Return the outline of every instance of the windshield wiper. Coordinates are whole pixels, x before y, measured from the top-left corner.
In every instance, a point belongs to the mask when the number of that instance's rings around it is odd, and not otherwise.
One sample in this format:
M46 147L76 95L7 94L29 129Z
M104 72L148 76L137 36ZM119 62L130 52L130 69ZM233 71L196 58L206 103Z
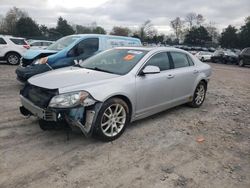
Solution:
M106 70L96 67L92 68L88 68L84 67L84 68L98 71L105 72L113 74L114 74L116 73Z

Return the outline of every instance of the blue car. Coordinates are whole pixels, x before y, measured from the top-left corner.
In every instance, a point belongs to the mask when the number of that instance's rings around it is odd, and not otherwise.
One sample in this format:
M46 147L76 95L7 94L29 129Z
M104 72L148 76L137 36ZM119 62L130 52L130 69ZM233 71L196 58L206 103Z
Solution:
M95 34L80 34L76 35L72 35L64 37L60 39L46 49L44 50L28 50L23 56L21 61L21 65L16 69L17 79L22 82L26 82L29 78L37 74L43 73L52 70L77 64L80 60L84 60L100 52L114 47L127 46L140 46L142 45L140 40L136 38L107 35Z

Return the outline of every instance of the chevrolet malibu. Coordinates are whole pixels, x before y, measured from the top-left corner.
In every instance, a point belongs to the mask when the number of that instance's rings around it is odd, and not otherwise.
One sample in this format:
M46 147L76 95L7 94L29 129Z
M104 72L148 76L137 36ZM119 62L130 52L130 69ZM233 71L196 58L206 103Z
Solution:
M192 107L196 108L201 106L205 98L208 84L211 74L211 70L210 66L202 62L187 52L179 49L164 47L157 48L129 47L122 47L105 51L77 64L74 66L60 69L41 74L30 78L24 87L20 92L20 96L22 105L20 108L21 113L26 116L35 115L39 120L39 124L42 129L49 129L54 126L61 126L66 124L70 127L78 127L87 136L93 136L105 141L111 141L118 138L122 134L129 123L146 117L165 110L175 106L187 103Z

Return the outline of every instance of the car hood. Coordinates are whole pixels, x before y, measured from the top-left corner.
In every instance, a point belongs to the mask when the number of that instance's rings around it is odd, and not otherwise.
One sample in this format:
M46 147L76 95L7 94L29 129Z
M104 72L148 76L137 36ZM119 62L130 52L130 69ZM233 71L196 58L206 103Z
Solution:
M118 77L121 75L112 74L99 71L92 70L76 67L69 67L65 68L59 69L34 76L28 80L29 83L36 86L49 89L59 89L67 87L70 87L82 84L90 84L103 82L105 80Z
M26 59L33 59L40 55L41 54L47 54L49 55L57 53L57 51L52 50L48 50L44 49L46 50L41 49L39 50L31 49L29 50L22 56Z

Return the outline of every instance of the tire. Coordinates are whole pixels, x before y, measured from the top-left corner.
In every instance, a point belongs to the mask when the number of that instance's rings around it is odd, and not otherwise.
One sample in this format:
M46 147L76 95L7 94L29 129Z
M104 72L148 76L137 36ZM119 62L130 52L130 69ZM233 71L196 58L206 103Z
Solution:
M94 132L93 136L100 140L107 142L112 141L118 138L122 135L126 128L126 127L130 120L130 114L128 106L122 99L118 98L112 98L104 102L98 114L94 130Z
M242 67L244 67L244 62L242 58L239 62L239 66Z
M189 105L190 106L194 108L196 108L200 107L203 103L205 99L206 95L207 87L206 83L203 81L201 81L197 86L194 93L192 99L193 97L192 102L188 103Z
M201 59L202 63L203 62L205 61L203 56Z
M18 54L14 52L11 52L7 54L6 57L7 63L11 65L16 65L20 64L20 60L21 56Z

